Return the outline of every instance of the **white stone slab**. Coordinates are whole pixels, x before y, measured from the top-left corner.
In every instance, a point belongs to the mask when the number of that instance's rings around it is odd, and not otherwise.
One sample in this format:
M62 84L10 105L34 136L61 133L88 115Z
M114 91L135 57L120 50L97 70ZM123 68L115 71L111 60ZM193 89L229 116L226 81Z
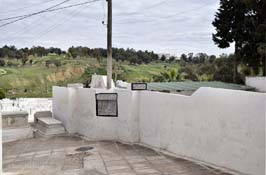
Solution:
M40 122L46 125L61 125L62 123L62 122L51 117L39 117L38 120L38 122Z
M34 134L33 135L33 130L32 128L28 126L28 127L12 128L7 128L2 130L2 136L3 142L7 142L19 140L30 138L33 138Z

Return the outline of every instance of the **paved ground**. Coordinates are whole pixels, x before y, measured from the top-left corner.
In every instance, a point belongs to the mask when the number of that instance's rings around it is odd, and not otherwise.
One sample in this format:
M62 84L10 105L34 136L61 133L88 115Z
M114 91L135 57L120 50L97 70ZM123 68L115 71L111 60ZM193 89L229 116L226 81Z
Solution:
M90 142L82 139L76 136L68 136L56 136L52 138L37 138L11 142L3 144L3 168L4 172L16 172L20 175L63 175L117 175L190 175L229 175L213 168L202 166L189 161L164 155L142 146L122 144L117 142L102 141L100 142Z

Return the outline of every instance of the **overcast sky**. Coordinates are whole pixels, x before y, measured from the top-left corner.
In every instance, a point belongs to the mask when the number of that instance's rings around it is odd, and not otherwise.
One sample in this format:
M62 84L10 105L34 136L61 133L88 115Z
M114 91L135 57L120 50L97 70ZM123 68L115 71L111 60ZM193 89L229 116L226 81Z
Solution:
M168 53L180 55L182 53L195 52L193 53L203 52L211 54L219 55L223 53L232 53L234 48L224 49L220 49L213 43L211 34L214 30L212 23L216 11L219 5L219 0L121 0L113 0L113 47L131 48L145 50L152 50L158 53ZM106 20L106 0L102 0L98 2L88 4L80 7L76 7L65 10L42 14L29 18L7 26L0 28L0 46L7 44L19 47L28 47L40 45L47 47L51 46L66 49L71 46L87 46L92 48L101 47L106 48L106 26L102 25L102 20ZM0 0L0 19L40 11L63 1L64 0ZM60 6L64 6L91 0L71 0ZM0 25L4 23L8 21L0 21Z

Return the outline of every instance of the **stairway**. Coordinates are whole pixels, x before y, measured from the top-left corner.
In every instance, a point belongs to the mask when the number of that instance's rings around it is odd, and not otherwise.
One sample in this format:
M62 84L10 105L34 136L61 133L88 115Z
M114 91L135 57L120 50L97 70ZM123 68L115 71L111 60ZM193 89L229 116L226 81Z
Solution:
M52 116L51 112L47 112L47 111L45 112L39 112L35 114L35 121L36 125L37 133L38 134L42 136L51 136L59 134L63 134L65 133L65 129L61 121L57 120L54 118Z

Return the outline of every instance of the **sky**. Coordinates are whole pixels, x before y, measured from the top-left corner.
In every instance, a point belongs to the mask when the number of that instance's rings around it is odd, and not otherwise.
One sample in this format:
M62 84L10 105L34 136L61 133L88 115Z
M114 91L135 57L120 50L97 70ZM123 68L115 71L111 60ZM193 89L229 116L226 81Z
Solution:
M226 49L219 49L212 40L212 34L215 30L211 23L219 6L219 0L133 0L113 0L113 47L126 48L133 48L137 50L146 50L153 51L157 53L167 53L174 54L178 56L184 53L199 53L201 52L209 54L219 55L223 53L233 53L233 47ZM58 47L66 49L72 46L86 46L92 48L106 48L106 33L107 27L101 23L107 19L107 5L106 0L99 0L99 1L80 6L53 12L40 14L14 23L0 28L0 46L7 45L14 45L19 48L24 47L38 46L51 47ZM65 0L0 0L0 24L3 24L9 21L1 21L1 19L21 15L37 12L48 8L56 4L63 2ZM64 4L60 5L59 7L85 2L90 0L69 0Z

